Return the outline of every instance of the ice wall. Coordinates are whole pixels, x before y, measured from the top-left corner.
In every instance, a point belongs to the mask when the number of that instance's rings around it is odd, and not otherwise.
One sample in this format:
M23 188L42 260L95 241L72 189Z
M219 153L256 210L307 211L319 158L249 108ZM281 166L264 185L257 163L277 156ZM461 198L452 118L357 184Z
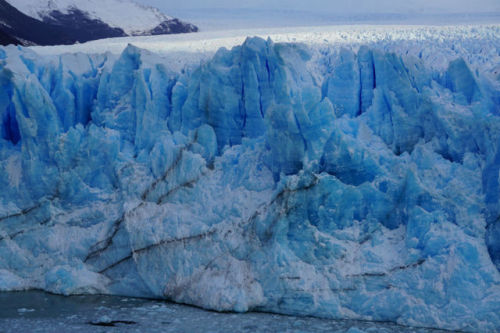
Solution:
M300 44L278 44L254 37L232 50L220 49L211 60L179 72L159 57L130 46L119 56L75 54L43 58L28 50L11 48L0 50L0 189L0 290L38 288L57 293L104 293L162 298L218 310L246 311L251 309L291 314L397 322L401 324L473 331L494 331L500 329L500 81L495 65L500 50L490 49L490 58L474 68L462 58L451 59L445 70L431 64L422 57L391 52L384 47L338 48L312 50Z

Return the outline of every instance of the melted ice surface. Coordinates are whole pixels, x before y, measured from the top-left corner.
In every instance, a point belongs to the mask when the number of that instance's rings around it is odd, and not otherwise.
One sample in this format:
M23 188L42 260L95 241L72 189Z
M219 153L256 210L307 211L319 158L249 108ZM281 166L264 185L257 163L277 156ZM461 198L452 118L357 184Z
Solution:
M0 329L4 332L42 332L46 333L66 331L89 333L105 329L123 332L173 332L200 333L204 332L221 333L227 332L242 333L265 332L282 332L297 333L301 332L318 333L426 333L430 332L439 333L445 331L406 327L387 323L375 323L351 321L339 321L258 313L237 314L210 312L195 308L163 302L110 296L79 296L65 297L37 292L25 292L23 293L0 293ZM113 324L115 328L103 326L107 324Z

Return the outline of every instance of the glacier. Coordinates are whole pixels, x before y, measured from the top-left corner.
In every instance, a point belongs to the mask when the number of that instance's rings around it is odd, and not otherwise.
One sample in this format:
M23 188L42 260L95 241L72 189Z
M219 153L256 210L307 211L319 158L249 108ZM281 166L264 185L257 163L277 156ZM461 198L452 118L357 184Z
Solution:
M0 291L39 289L60 294L110 294L165 299L219 311L261 311L332 318L397 322L402 325L489 332L500 328L500 26L481 29L479 37L431 41L385 39L371 43L324 44L314 47L300 43L279 43L256 37L230 49L222 48L202 60L179 67L167 57L129 45L118 55L112 53L41 55L28 48L4 47L0 51Z

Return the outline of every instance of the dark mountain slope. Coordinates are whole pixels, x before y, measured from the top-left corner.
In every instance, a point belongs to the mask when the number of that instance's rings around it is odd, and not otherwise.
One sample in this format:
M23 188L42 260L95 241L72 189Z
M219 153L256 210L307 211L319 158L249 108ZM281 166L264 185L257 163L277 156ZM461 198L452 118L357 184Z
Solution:
M16 39L1 30L0 31L0 45L6 45L13 44L17 45L21 43Z

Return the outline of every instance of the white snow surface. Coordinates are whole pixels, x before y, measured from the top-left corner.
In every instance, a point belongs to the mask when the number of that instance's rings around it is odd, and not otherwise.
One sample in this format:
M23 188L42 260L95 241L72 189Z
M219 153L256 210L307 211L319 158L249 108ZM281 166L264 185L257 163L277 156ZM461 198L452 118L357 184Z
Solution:
M75 53L98 54L109 52L118 56L129 44L170 58L170 69L181 69L188 65L194 65L199 64L200 60L207 60L218 50L223 47L228 49L240 45L249 37L269 38L276 43L303 43L313 48L332 48L336 49L340 47L355 48L361 45L374 44L384 45L384 48L398 49L404 52L412 50L420 52L423 47L428 48L428 56L436 58L426 62L443 69L448 65L449 60L461 56L466 56L468 52L452 46L462 41L487 40L500 35L500 24L473 24L467 25L432 26L420 25L344 25L242 29L211 31L205 31L194 34L182 34L128 37L103 39L80 44L55 46L34 46L30 48L41 55L58 55L68 53ZM439 48L439 54L432 54L430 47ZM449 56L444 56L443 50L448 50ZM478 60L470 58L474 62Z
M163 22L172 18L155 8L143 5L127 0L6 0L12 5L25 14L38 19L42 19L47 16L53 11L59 11L63 13L67 13L74 9L78 9L88 14L90 18L97 19L111 26L123 29L127 34L132 35L145 31L150 30L154 28Z

